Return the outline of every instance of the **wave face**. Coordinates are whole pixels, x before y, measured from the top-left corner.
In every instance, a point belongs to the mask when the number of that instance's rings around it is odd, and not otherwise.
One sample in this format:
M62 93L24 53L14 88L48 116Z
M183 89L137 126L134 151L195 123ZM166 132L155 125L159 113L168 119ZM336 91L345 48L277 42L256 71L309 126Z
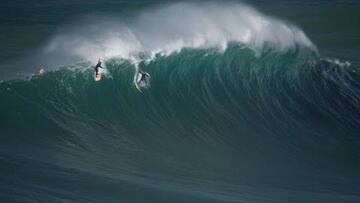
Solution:
M79 64L27 80L3 82L0 87L1 101L1 127L2 131L1 162L4 167L1 178L9 181L8 190L21 190L20 196L24 198L33 193L44 202L58 197L62 201L105 201L143 202L149 198L153 201L172 201L209 202L244 201L259 197L275 201L290 199L305 200L328 200L335 199L358 200L359 142L359 86L357 73L352 73L348 65L319 59L315 55L296 52L279 53L269 50L258 57L252 50L233 43L222 53L213 50L186 49L168 56L158 55L154 60L142 62L138 65L152 75L152 86L142 93L137 92L132 83L135 65L125 60L113 59L105 62L109 72L101 82L93 82L93 71L89 64ZM11 169L18 173L19 180L11 181L7 175L11 173ZM43 173L45 178L37 179Z
M0 201L9 202L231 202L360 202L359 158L360 88L358 69L345 62L321 58L312 44L296 27L292 31L281 36L289 36L289 44L286 38L256 37L249 41L234 38L238 35L227 35L226 46L219 50L217 42L196 46L189 45L186 37L178 48L158 50L155 44L149 45L141 41L140 51L127 54L109 51L105 53L107 71L100 83L93 80L93 68L91 62L75 63L41 75L18 80L0 82L0 127L1 131L0 154ZM151 74L151 87L139 93L132 84L135 71L138 67ZM171 8L155 12L161 19L168 15L175 15ZM286 25L276 20L270 20L276 28ZM229 15L235 15L240 7L235 6ZM220 22L225 19L214 11ZM185 15L185 22L194 16ZM194 13L202 11L197 6Z

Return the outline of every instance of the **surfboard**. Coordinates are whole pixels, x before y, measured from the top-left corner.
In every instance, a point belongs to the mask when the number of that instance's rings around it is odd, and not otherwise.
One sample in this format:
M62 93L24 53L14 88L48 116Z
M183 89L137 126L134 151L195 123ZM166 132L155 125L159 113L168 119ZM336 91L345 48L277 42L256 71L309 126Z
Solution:
M99 74L97 76L95 72L94 74L94 80L96 81L100 81L101 79L101 73L97 73Z

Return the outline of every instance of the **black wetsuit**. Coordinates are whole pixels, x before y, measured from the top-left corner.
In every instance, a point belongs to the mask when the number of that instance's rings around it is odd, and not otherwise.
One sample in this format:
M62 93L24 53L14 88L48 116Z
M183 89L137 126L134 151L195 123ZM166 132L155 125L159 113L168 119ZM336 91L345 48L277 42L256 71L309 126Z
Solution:
M141 73L141 77L139 82L137 83L139 84L142 82L140 81L144 81L147 82L145 80L147 76L148 78L148 74L144 72L140 71L139 72Z
M97 69L102 68L104 67L101 66L101 62L100 61L96 64L95 69L96 77L98 75L98 71L100 71Z

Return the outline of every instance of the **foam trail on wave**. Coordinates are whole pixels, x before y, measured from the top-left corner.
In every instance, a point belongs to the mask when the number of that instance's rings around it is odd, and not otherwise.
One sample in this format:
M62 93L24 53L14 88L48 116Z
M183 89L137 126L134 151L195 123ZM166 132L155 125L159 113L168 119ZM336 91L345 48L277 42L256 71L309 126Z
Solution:
M45 54L94 61L98 58L106 58L119 57L131 60L143 56L150 58L157 53L168 54L179 51L183 48L218 48L221 50L225 50L229 42L237 42L249 47L257 51L261 51L264 46L268 44L280 51L285 50L292 49L296 47L305 47L316 51L316 48L303 32L295 26L288 24L276 19L262 14L251 7L244 4L236 3L229 3L222 5L219 3L178 3L156 8L148 10L142 12L134 18L130 19L122 19L110 18L94 21L86 26L82 25L77 25L76 29L70 29L66 32L60 33L53 38L45 50Z

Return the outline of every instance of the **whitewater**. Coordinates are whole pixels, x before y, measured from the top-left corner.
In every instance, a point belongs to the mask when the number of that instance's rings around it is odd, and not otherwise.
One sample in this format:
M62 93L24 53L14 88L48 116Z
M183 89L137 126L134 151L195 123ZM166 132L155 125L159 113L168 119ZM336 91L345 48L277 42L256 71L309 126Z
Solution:
M301 47L310 49L316 52L316 48L301 30L295 26L264 15L247 5L236 3L177 3L157 8L149 9L134 17L125 18L120 16L116 18L105 17L98 19L91 19L86 23L77 22L64 28L51 40L42 53L48 58L74 58L78 60L85 60L94 61L99 58L106 59L117 57L130 60L151 59L157 54L168 55L186 48L202 49L213 48L224 51L230 42L236 42L252 49L259 55L266 44L279 51L294 49Z

